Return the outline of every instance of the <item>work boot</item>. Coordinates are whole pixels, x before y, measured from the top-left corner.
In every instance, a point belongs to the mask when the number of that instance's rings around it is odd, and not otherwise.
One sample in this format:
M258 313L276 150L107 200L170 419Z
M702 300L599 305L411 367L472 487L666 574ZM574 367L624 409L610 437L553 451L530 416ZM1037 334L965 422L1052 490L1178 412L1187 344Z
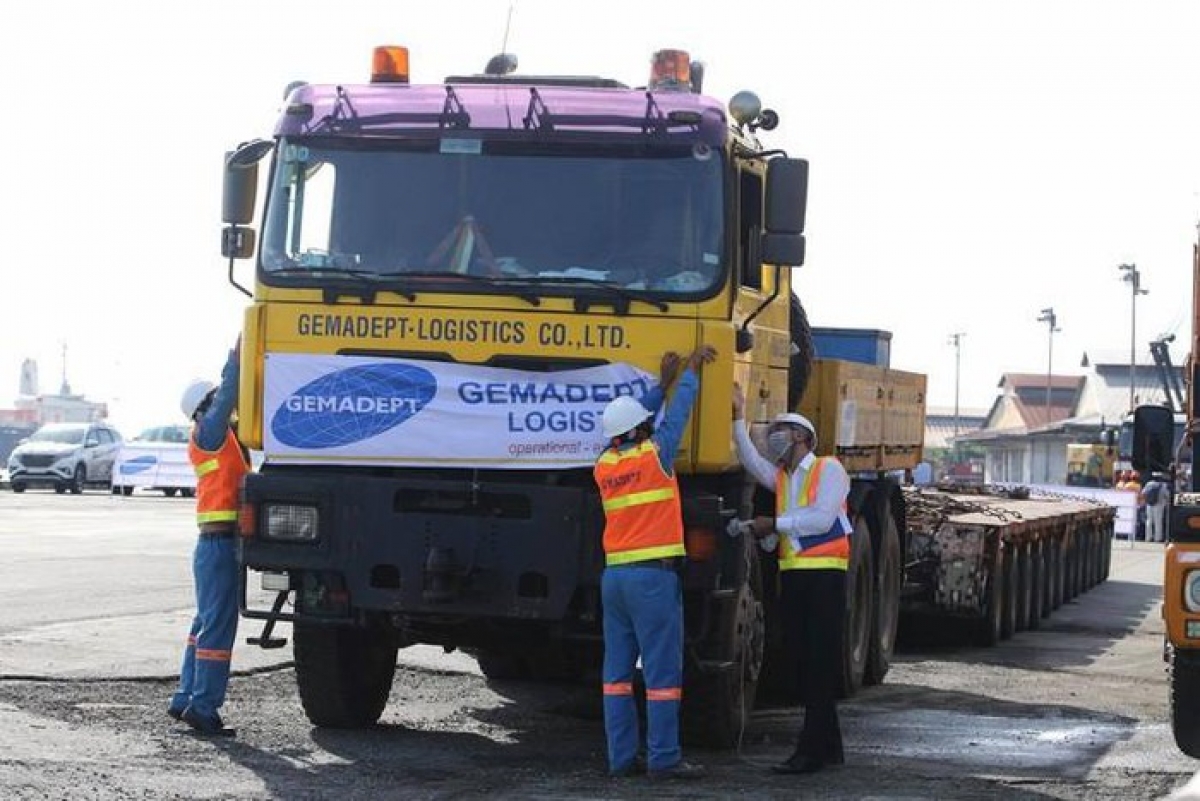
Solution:
M172 705L169 705L166 711L169 717L176 721L181 721L183 716L184 708Z
M200 735L215 737L231 737L236 735L236 729L225 726L219 715L215 713L211 716L199 714L190 706L182 712L181 719Z
M646 772L646 759L642 754L638 754L632 761L619 768L613 768L608 771L611 778L625 778L643 774Z
M826 760L811 754L797 752L783 762L771 768L772 772L779 774L805 774L817 772L829 764Z
M705 774L705 769L701 766L682 760L668 768L648 771L648 777L653 780L692 780L702 778Z

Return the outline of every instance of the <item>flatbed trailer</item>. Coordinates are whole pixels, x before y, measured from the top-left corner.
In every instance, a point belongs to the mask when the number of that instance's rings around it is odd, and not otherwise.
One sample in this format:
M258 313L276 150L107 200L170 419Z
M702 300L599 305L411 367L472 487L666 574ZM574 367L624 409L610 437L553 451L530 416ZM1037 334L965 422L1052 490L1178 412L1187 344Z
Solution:
M1030 495L1027 489L905 488L903 492L908 545L901 605L902 618L940 616L966 620L975 643L989 646L1019 631L1035 628L1058 607L1108 578L1116 509L1101 502L1083 497Z

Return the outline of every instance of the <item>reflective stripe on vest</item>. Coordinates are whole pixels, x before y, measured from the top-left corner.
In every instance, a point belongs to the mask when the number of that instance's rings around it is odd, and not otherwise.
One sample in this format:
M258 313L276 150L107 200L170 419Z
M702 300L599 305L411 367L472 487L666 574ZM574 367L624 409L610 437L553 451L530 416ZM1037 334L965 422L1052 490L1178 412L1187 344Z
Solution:
M188 455L197 477L196 499L197 523L202 524L220 522L236 522L238 517L239 493L242 479L249 470L245 457L233 431L229 429L221 446L217 451L207 451L196 445L194 429L188 444Z
M606 518L603 541L607 565L615 565L685 555L680 497L676 478L663 470L657 446L648 440L623 450L610 448L599 457L594 469L594 476L599 489Z
M802 537L802 544L808 545L799 554L793 550L790 537L780 534L777 552L780 570L815 569L829 569L848 570L850 551L849 537L852 529L846 516L846 505L843 501L842 512L835 520L829 531L819 537ZM825 456L816 460L803 478L794 505L800 507L812 505L817 498ZM788 492L791 483L787 472L781 469L777 472L776 489L776 515L781 516L793 505L788 503Z

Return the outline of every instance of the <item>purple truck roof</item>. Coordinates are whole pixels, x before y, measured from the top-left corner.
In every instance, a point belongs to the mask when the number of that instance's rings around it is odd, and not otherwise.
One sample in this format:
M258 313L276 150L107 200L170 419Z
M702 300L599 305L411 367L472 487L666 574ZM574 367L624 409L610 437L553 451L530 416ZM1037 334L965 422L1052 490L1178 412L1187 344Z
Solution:
M467 138L508 133L524 137L526 115L531 111L531 84L511 83L497 84L457 84L413 85L397 84L333 85L305 85L293 90L286 109L302 109L305 104L312 107L312 113L283 113L276 126L275 135L294 135L321 132L351 135L430 135L442 131L440 135ZM539 135L606 141L621 137L645 137L642 122L673 121L661 131L670 141L703 142L718 148L729 134L724 106L712 98L687 92L665 91L651 93L655 109L647 116L647 93L644 89L538 86L534 126L540 126ZM452 123L464 121L462 117L441 118L447 107L464 111L470 122L456 129ZM456 101L446 105L451 90ZM342 120L331 127L330 118ZM339 91L344 99L339 109Z

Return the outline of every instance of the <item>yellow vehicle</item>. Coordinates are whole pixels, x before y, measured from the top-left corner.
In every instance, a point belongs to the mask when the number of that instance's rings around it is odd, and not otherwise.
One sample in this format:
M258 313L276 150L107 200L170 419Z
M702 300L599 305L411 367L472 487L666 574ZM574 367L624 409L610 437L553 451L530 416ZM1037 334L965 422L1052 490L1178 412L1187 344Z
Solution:
M398 647L423 642L470 651L490 678L572 676L598 667L600 654L601 509L591 470L600 442L599 413L614 396L652 393L662 353L716 346L678 455L688 554L683 570L686 648L684 729L690 740L728 746L736 742L759 686L781 662L774 582L753 544L724 534L729 519L750 513L752 494L732 448L730 409L734 381L748 389L748 414L759 424L798 404L811 375L809 331L788 270L803 263L808 164L760 143L779 118L748 91L724 104L701 94L701 66L679 50L655 53L648 86L631 88L608 78L516 75L509 58L495 58L488 71L426 86L409 83L407 50L378 48L370 84L291 86L272 138L242 144L225 161L223 255L256 260L243 336L239 438L265 455L264 467L245 481L242 523L245 576L279 592L274 608L242 611L266 622L260 645L282 645L271 633L276 621L292 621L298 687L306 715L319 726L372 725L387 703ZM848 375L807 400L842 433L827 437L856 474L850 509L855 525L844 683L847 692L884 679L891 657L903 578L904 518L900 487L890 475L920 462L925 377L907 377L892 389L873 375ZM258 163L270 155L265 204L257 216Z
M1193 250L1193 308L1191 354L1185 374L1187 392L1185 433L1180 441L1176 434L1175 414L1169 406L1142 406L1135 409L1130 446L1132 464L1145 478L1157 473L1179 490L1169 494L1167 513L1168 544L1164 559L1165 569L1162 611L1165 622L1164 657L1169 666L1171 724L1177 745L1188 756L1200 758L1200 486L1195 472L1196 434L1200 427L1200 400L1196 394L1200 375L1200 240Z
M1067 444L1067 484L1074 486L1101 487L1108 488L1113 485L1114 451L1112 447L1100 444Z

